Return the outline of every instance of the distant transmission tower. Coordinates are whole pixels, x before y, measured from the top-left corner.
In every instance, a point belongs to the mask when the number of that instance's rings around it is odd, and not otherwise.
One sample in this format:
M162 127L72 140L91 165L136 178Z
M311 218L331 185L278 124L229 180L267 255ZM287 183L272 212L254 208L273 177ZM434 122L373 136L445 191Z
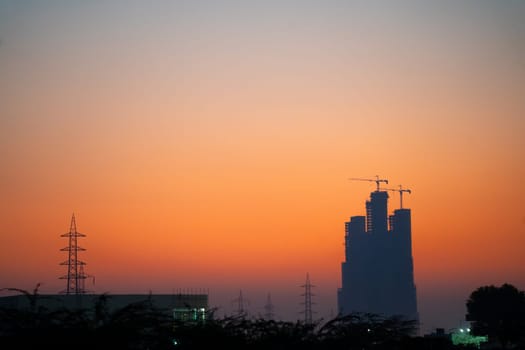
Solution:
M83 274L85 277L81 279L80 283L80 287L84 294L87 293L88 293L88 291L85 287L85 281L87 278L91 278L93 286L95 285L95 276L85 273L84 272L84 268L85 264L81 265L79 265L79 273L82 277Z
M274 319L274 306L271 299L271 295L269 292L268 294L266 303L264 307L265 311L264 318L268 320L270 320Z
M239 316L246 316L247 312L245 309L245 301L242 292L242 290L240 290L239 297L233 300L233 302L237 304L237 310L236 314Z
M306 324L310 324L314 322L313 321L312 314L314 313L312 310L312 304L314 304L312 301L312 296L314 296L311 291L314 286L310 282L309 274L307 273L306 277L306 281L305 284L301 286L304 290L304 294L301 294L301 296L304 296L304 302L300 305L304 305L304 309L305 310L300 313L304 313L304 321Z
M61 292L67 294L86 294L84 283L87 276L84 272L83 266L87 264L77 258L80 251L85 251L85 249L79 246L77 241L79 237L85 237L84 234L77 232L75 217L73 213L71 220L70 229L68 233L61 235L61 237L68 237L69 243L67 247L61 249L61 251L68 251L68 260L59 264L67 266L67 274L58 278L63 279L67 279L66 289Z

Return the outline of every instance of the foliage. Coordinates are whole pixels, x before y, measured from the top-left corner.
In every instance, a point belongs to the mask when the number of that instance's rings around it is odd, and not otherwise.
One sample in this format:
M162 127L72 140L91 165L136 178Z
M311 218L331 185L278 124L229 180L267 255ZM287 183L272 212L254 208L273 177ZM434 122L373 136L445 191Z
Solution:
M243 316L227 317L220 319L212 319L203 324L198 325L178 324L175 328L175 337L180 349L210 348L220 343L223 348L234 349L363 349L386 349L395 344L401 343L414 333L416 322L405 320L399 317L383 318L378 315L366 314L354 314L347 316L339 317L325 323L319 322L311 324L298 321L294 322L279 321L262 319L249 319Z
M73 309L61 308L52 310L44 307L37 307L37 301L40 297L37 292L38 288L32 293L20 292L29 298L29 308L0 308L0 349L34 349L38 348L61 349L174 349L171 342L172 332L172 322L170 314L154 307L150 300L130 304L122 308L110 312L107 306L108 295L102 294L95 303L94 309ZM20 291L10 287L9 291Z
M417 322L413 320L406 320L400 317L395 317L385 318L375 314L368 314L355 313L348 315L336 318L326 323L318 332L320 340L334 349L356 349L379 348L385 348L400 342L414 334Z
M498 339L504 349L510 343L516 344L522 342L525 335L525 293L510 284L504 284L500 287L492 286L484 286L479 288L472 292L467 302L467 320L472 321L472 330L475 335L488 335L489 339Z
M99 296L91 309L47 309L34 302L26 309L0 308L0 349L30 349L41 348L64 349L169 349L174 350L223 348L228 349L303 349L307 350L322 349L372 349L376 350L391 349L451 349L448 345L439 346L434 342L413 336L416 326L416 322L396 317L384 317L373 314L354 314L340 317L324 322L322 320L309 324L300 321L294 322L249 318L245 315L217 318L213 309L209 313L206 321L182 322L175 322L170 312L155 308L150 299L111 311L108 307L111 296L104 294ZM32 300L37 300L39 296L36 289L33 293L22 293Z
M204 323L195 325L184 323L178 323L174 329L174 338L178 343L180 349L191 349L210 348L220 343L221 348L236 349L294 349L296 348L307 349L312 347L316 340L314 331L315 325L307 324L300 322L290 322L260 319L249 319L244 316L230 316L219 319L215 319L212 317Z

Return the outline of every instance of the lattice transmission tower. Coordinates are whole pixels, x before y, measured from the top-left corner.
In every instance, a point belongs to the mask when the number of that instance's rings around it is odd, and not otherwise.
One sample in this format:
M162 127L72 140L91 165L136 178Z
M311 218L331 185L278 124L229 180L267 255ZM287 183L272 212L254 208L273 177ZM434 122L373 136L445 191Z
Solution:
M79 260L78 256L80 251L84 251L86 250L78 245L78 238L85 237L87 236L77 231L75 217L73 213L71 220L69 232L61 235L61 237L67 237L69 242L68 246L59 250L68 252L68 260L65 261L59 264L67 266L67 274L58 278L67 280L66 288L60 293L69 294L86 294L85 285L85 279L89 276L84 273L84 268L85 262Z
M316 287L310 283L310 280L309 275L307 272L305 284L300 287L304 288L304 293L300 295L305 297L304 298L304 302L301 303L301 305L304 305L304 310L300 313L304 313L304 323L309 324L313 323L313 316L312 318L313 313L315 313L312 309L312 305L316 303L312 303L312 296L316 296L312 292L312 287Z
M247 316L248 313L246 309L245 308L245 304L250 302L243 297L242 289L241 291L240 289L239 296L239 297L234 299L232 302L236 304L237 304L236 313L237 316L243 317Z
M269 293L268 292L266 304L264 305L265 315L264 313L264 318L268 320L273 320L275 316L274 311L274 304L272 303L271 294Z

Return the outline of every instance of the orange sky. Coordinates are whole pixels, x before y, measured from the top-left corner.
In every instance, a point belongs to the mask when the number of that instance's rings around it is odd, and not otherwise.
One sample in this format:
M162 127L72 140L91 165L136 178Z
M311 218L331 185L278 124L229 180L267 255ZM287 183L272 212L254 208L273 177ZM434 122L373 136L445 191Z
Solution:
M351 215L364 215L364 203L374 184L347 181L348 177L372 177L377 174L413 190L405 199L405 206L412 208L415 273L423 329L454 327L464 318L464 301L477 286L507 282L525 290L525 212L522 200L525 196L525 97L524 5L520 3L490 4L486 2L425 6L405 2L380 6L336 1L308 1L300 7L296 1L240 2L234 1L158 3L150 5L121 2L86 4L18 4L13 1L0 1L0 287L30 288L43 281L42 292L54 293L64 287L62 281L65 239L71 214L75 211L79 231L89 235L82 241L87 272L96 276L96 292L170 292L179 288L210 288L211 303L229 313L240 288L251 303L251 313L262 312L267 292L271 292L279 317L293 318L300 309L300 287L308 271L316 287L319 318L335 313L343 249L344 223ZM399 198L393 193L389 209L397 208Z

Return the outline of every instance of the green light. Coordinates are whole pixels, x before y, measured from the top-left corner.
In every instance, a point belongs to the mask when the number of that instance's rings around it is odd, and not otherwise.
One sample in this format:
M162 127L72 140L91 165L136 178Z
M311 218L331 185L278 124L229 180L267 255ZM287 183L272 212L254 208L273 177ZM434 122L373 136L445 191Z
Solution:
M454 346L455 345L473 345L477 347L478 348L480 348L481 343L483 343L488 341L488 337L486 336L474 336L470 334L470 328L465 329L467 330L461 329L459 329L459 332L452 333L451 339Z

